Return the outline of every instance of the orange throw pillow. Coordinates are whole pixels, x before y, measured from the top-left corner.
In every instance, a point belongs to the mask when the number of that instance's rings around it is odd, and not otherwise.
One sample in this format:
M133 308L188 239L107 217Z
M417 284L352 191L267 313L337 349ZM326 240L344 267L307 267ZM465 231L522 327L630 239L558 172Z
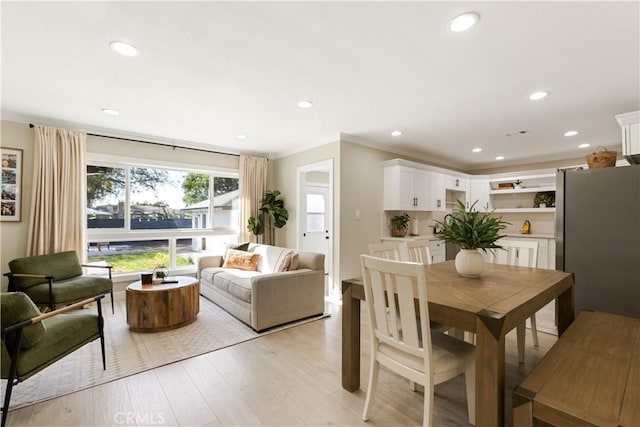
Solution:
M222 268L234 268L242 270L251 271L256 271L260 255L233 249L229 249L226 254L225 260Z

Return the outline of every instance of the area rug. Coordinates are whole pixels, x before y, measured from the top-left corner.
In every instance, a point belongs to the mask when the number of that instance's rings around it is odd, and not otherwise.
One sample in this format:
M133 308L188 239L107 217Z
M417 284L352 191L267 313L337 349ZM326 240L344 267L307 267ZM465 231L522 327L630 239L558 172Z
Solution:
M130 331L126 322L126 308L124 300L115 303L115 314L112 314L110 300L103 303L103 312L105 320L105 342L107 369L103 371L99 340L90 343L14 387L12 395L10 408L15 409L64 395L206 353L257 338L306 323L328 317L328 315L318 316L271 329L261 333L256 332L204 297L200 297L200 310L196 321L184 327L164 332L150 333L138 333ZM3 399L7 380L2 380L2 399ZM95 312L95 306L87 309Z

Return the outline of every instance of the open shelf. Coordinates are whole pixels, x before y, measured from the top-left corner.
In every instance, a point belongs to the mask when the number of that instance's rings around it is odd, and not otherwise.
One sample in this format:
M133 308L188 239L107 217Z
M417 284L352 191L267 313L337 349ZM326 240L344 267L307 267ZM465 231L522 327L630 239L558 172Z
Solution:
M556 186L546 186L544 187L527 187L519 189L513 189L491 190L490 189L489 194L509 194L528 193L532 193L552 191L556 190Z

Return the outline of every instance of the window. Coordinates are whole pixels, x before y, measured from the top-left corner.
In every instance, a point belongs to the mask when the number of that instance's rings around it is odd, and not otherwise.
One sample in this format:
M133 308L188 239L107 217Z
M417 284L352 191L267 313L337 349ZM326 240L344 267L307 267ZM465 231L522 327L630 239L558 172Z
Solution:
M205 253L222 253L225 242L237 242L239 226L239 201L238 178L228 173L206 172L148 167L133 165L111 165L89 164L87 168L87 206L86 211L88 235L87 259L91 263L107 263L114 266L115 274L150 270L159 265L167 266L171 273L194 271L198 257Z
M306 232L321 232L325 230L325 198L323 194L314 194L308 193L306 203L307 201Z

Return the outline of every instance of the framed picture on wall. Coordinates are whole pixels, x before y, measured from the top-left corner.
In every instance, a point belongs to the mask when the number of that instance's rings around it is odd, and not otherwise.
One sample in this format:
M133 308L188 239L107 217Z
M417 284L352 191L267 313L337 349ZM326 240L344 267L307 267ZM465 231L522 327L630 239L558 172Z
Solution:
M0 221L21 221L21 199L23 150L5 147L0 147L2 165L1 168L1 195L0 202L1 206L0 213Z

